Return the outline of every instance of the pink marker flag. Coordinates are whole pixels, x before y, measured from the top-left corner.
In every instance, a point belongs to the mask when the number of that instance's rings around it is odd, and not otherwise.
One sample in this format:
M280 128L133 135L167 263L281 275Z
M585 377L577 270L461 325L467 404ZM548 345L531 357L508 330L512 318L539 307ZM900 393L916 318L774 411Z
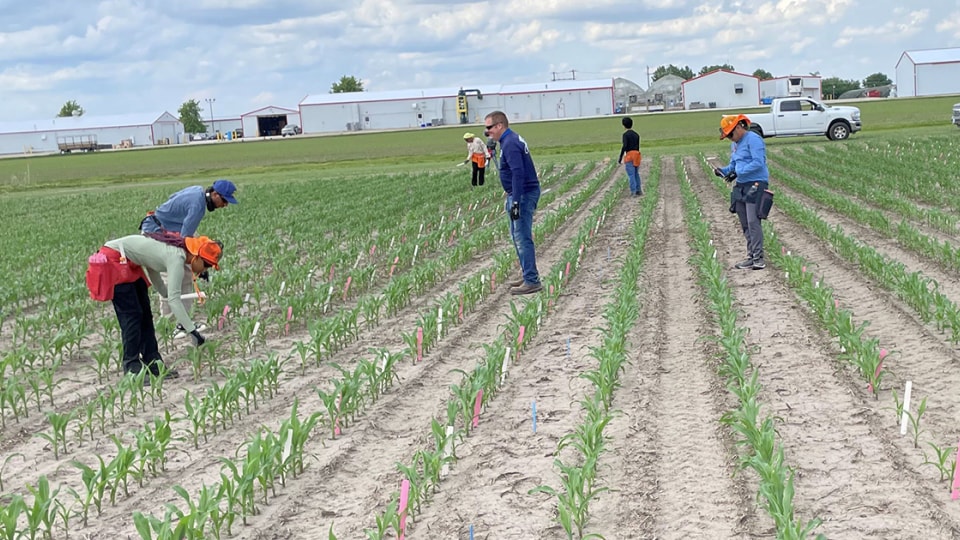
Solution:
M569 260L566 264L566 266L564 276L565 278L568 277L570 268L570 264Z
M464 296L462 295L460 296L459 305L458 316L458 320L463 321L463 316Z
M491 275L491 292L495 291L496 273L497 272L493 272Z
M288 306L287 317L287 321L285 325L285 335L289 334L289 330L290 322L292 319L293 314L293 310L292 306Z
M477 394L475 402L473 422L473 426L474 428L478 427L479 423L479 417L482 403L483 389L480 389Z
M802 273L805 273L806 271L806 267L804 266L806 265L802 266Z
M517 340L517 346L516 357L518 361L520 358L520 350L524 339L525 329L525 325L520 325Z
M395 270L397 264L399 260L399 256L396 256L388 275L388 278L392 277L392 275Z
M419 363L422 359L423 332L423 328L418 326L417 331L417 362Z
M335 419L335 423L334 430L335 436L339 436L341 433L339 418L339 410L341 399L339 395L335 401L337 411L337 415Z
M371 248L369 254L372 257L374 254L376 250L376 246L374 243Z
M348 276L345 286L343 294L343 300L346 301L348 293L352 280L352 276Z
M960 443L958 443L958 449L957 456L955 462L955 468L952 482L951 495L951 499L954 500L960 499Z
M784 255L786 254L786 250L784 246L781 246L781 254Z
M334 269L335 269L334 265L331 265L329 273L328 282L332 282L334 275Z
M400 495L399 512L400 531L399 540L404 540L405 538L406 514L409 501L409 497L410 483L408 479L403 479L401 483Z
M219 319L218 324L218 330L222 330L224 326L227 314L229 313L230 309L231 309L229 305L225 305L223 312Z

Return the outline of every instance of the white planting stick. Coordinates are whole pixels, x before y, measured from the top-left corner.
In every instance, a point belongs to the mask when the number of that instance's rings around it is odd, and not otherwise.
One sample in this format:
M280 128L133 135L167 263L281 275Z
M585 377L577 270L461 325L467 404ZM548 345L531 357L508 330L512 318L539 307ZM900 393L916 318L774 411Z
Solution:
M908 416L912 387L912 381L907 381L905 386L903 406L900 431L901 435L907 435Z
M358 266L363 254L362 250L360 253L359 253L354 265L353 264L353 269L356 269Z
M323 310L324 313L328 310L332 296L334 286L330 284L328 292L328 296L325 302Z
M442 228L444 223L445 217L445 215L442 215L441 218L440 225L439 223L439 228Z
M260 326L260 320L256 321L250 339L251 343L254 341L258 333Z
M387 359L387 355L382 355L380 365L380 374L384 373L386 369ZM380 392L385 394L387 386L387 381L382 379L381 384L381 388Z
M458 207L458 212L457 210L456 218L454 219L459 219L459 218L461 214L462 207Z
M281 284L280 289L279 287L278 297L283 295L285 288L285 282L284 280Z
M424 227L424 223L421 223L418 233L418 237L419 239L421 235Z
M454 430L453 426L446 426L445 432L446 434L446 438L443 451L444 458L451 456L453 449L453 436ZM446 477L449 473L449 461L444 460L446 462L442 465L440 473L441 477Z
M415 248L411 263L411 267L415 265L416 258L419 250L419 244L415 246Z
M190 293L181 295L181 299L183 300L192 299L202 298L206 299L207 297L206 293L202 291L199 294L195 292L196 293Z
M500 385L504 385L505 378L508 372L511 354L511 348L506 346L505 356L501 368L500 381Z
M438 336L443 336L443 309L442 307L438 307Z
M293 433L293 429L289 427L282 454L282 462L286 463L291 454L292 446Z
M538 300L537 315L536 324L536 328L539 329L541 322L541 314L543 305L542 300Z

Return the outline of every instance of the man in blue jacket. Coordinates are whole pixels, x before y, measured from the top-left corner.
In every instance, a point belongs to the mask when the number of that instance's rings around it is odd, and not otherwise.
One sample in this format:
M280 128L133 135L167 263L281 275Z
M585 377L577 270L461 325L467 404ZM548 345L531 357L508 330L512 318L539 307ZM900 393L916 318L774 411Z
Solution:
M749 119L742 114L723 116L720 125L721 139L730 139L736 146L729 163L726 167L714 169L715 175L736 181L731 196L731 210L737 212L747 244L747 258L734 266L738 269L752 269L756 270L765 268L762 225L757 213L761 194L768 188L769 172L766 164L765 144L761 136L749 129Z
M199 185L185 188L171 195L169 199L147 215L140 224L140 230L144 233L155 233L164 232L175 233L183 237L194 237L200 222L207 212L211 212L231 204L238 204L235 194L237 188L231 180L219 179L209 189ZM185 293L193 292L192 273L185 271L180 289ZM161 299L161 315L171 315L169 306ZM192 312L192 300L184 300L184 305L188 313ZM176 338L186 334L182 326L178 323Z
M510 292L515 295L531 294L543 290L536 264L536 258L532 232L533 218L540 196L540 185L535 167L526 142L520 135L510 129L507 116L502 111L494 111L485 117L485 135L498 142L500 146L500 156L499 173L502 186L506 194L505 208L510 218L510 229L517 253L522 272L522 278L509 283L511 287Z

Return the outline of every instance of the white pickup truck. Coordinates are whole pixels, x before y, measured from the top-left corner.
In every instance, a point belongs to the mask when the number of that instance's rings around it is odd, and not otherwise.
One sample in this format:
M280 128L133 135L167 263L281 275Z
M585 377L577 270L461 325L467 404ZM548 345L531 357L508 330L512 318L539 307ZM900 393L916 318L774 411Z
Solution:
M773 99L770 113L746 114L751 123L750 129L765 137L776 137L814 135L825 135L832 140L846 140L851 134L861 130L860 110L856 107L844 106L828 106L811 98L797 97Z

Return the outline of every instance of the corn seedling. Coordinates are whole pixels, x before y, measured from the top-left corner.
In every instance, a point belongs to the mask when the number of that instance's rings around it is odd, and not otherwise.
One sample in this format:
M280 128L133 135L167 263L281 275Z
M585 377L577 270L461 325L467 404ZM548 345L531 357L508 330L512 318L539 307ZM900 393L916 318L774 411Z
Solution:
M3 461L2 465L0 465L0 492L3 492L5 490L3 480L3 472L8 464L12 459L16 457L20 457L22 461L25 461L25 456L20 453L14 453L5 457Z
M915 448L919 448L919 439L920 435L923 431L920 426L921 419L926 410L927 403L927 399L925 396L921 401L919 406L915 415L907 411L907 414L912 435L914 446Z
M87 527L89 507L92 504L96 507L98 516L102 513L102 501L110 480L109 475L110 473L102 457L97 456L100 466L97 470L77 461L72 461L71 464L81 471L81 477L85 490L83 497L71 488L67 489L81 505L81 513L83 525Z
M6 504L0 504L0 530L1 536L5 539L15 539L22 538L22 534L18 527L18 523L23 515L27 512L26 504L22 497L18 494L14 494Z
M66 437L66 432L69 422L74 418L74 412L61 414L51 411L46 414L51 427L51 433L39 433L35 435L48 441L51 445L55 459L59 459L60 448L62 447L62 453L67 454Z
M930 460L927 456L926 452L923 453L924 460L923 465L927 465L934 466L940 474L940 482L944 481L950 478L955 468L955 462L948 464L949 459L953 449L951 446L940 447L929 441L928 444L934 452L935 460Z
M52 538L53 530L57 515L57 508L54 500L59 492L59 488L51 492L48 480L45 475L41 475L36 486L27 484L27 488L33 497L32 504L26 506L27 528L29 540L34 540L42 526L44 538Z

